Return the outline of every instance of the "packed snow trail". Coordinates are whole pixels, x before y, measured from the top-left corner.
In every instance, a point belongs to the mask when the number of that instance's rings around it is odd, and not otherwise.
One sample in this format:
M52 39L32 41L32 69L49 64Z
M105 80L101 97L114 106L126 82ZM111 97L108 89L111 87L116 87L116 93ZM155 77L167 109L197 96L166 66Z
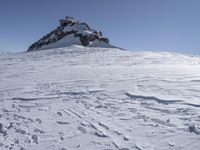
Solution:
M56 150L71 150L75 149L86 150L102 149L125 150L165 150L167 149L198 150L200 145L200 57L180 55L182 54L158 52L133 52L116 49L98 48L86 48L79 46L71 46L71 47L25 53L12 54L8 54L0 56L0 149L29 150L41 149Z

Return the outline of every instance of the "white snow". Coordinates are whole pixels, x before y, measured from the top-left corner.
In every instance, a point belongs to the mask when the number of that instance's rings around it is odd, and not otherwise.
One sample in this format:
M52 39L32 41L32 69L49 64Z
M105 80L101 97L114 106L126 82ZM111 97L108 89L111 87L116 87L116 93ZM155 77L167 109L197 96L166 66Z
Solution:
M92 31L93 30L88 29L86 25L82 24L75 24L71 26L67 26L62 30L65 32L69 32L73 30L78 31L77 33L85 35L92 34L93 34Z
M138 150L179 150L199 150L200 142L200 57L188 56L179 54L162 52L134 52L110 48L88 48L80 46L70 46L72 47L24 53L4 55L0 57L0 125L0 150L11 149L17 150L21 148L32 150L40 150L44 149L53 150L74 150L78 149L83 150L121 149Z
M55 48L66 47L72 45L81 45L80 38L78 37L74 37L74 35L72 34L67 36L66 36L60 40L59 40L54 43L53 43L46 45L42 46L39 50L51 49Z

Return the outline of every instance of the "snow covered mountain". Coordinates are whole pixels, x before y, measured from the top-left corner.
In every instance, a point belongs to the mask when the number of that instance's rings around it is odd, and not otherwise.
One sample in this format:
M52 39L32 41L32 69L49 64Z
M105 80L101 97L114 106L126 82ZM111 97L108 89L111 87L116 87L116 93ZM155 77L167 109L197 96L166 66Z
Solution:
M123 150L190 150L199 150L200 144L200 93L200 57L188 56L179 54L160 52L134 52L110 48L95 48L80 46L71 46L64 48L53 49L46 51L36 51L29 53L11 54L0 57L0 150L11 149L41 150L45 149L52 150L100 150L104 149Z
M70 17L66 17L65 19L61 19L60 22L60 26L56 29L51 32L36 42L29 47L28 51L32 51L46 49L57 48L69 46L74 45L80 45L92 47L114 47L110 45L109 42L108 38L103 37L101 31L97 31L93 29L90 28L88 24L79 22L79 21L74 18Z

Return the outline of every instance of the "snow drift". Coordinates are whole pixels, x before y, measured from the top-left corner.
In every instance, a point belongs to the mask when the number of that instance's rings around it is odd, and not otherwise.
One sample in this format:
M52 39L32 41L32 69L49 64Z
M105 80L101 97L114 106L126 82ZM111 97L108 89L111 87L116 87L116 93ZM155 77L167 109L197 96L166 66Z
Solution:
M38 150L46 149L59 150L100 150L105 149L122 150L169 150L173 149L190 150L199 150L200 144L199 140L200 136L200 69L200 58L172 53L158 52L133 52L110 48L94 48L82 46L70 46L70 47L47 50L48 51L35 51L31 53L10 54L0 57L0 150L11 149L17 150L19 149Z

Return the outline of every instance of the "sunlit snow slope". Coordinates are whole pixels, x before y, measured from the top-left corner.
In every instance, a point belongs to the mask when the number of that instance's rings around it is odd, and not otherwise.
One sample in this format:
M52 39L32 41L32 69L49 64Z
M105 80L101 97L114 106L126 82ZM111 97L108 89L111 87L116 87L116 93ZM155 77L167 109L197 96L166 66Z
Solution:
M9 149L41 150L45 149L52 150L100 150L105 149L122 150L180 150L199 150L200 146L200 58L171 53L157 52L137 52L125 51L117 49L97 48L89 48L78 46L70 46L72 47L42 51L38 51L26 53L8 54L0 56L0 150Z

